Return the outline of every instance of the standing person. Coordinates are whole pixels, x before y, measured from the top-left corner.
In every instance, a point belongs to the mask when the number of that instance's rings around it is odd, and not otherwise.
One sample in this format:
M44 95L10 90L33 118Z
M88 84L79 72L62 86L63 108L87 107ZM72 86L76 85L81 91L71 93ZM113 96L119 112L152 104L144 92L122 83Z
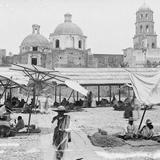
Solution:
M125 104L124 118L134 117L133 116L133 109L132 105L130 101L127 101Z
M49 105L48 98L49 100L49 95L47 95L44 105L44 112L47 113L48 111Z
M89 107L88 106L88 100L87 96L85 96L83 102L83 108Z
M92 103L91 102L91 107L96 107L97 106L96 103L96 97L93 96Z
M68 129L70 124L70 116L65 114L66 112L67 114L67 112L64 106L60 106L56 109L58 110L52 110L55 111L59 114L57 116L53 117L52 122L53 124L57 119L57 126L55 128L53 138L53 144L56 148L57 149L56 154L56 158L57 160L61 160L63 158L65 149L67 148L68 142L69 141L71 141L71 136L69 131L68 133Z
M134 120L138 120L140 117L140 107L141 107L139 102L137 98L134 96L132 100L132 102L133 114Z
M37 102L38 109L41 111L41 101L39 99Z
M91 107L92 101L92 92L90 91L88 95L88 107Z

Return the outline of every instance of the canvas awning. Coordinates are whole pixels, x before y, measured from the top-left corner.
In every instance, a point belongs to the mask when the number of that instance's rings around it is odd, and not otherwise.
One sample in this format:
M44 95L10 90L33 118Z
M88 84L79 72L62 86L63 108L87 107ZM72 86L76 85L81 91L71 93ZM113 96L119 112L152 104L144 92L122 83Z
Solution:
M160 72L156 72L158 73L151 76L147 76L140 74L130 72L129 74L133 89L137 98L141 104L149 105L160 104Z
M65 83L66 85L76 91L77 91L83 95L87 96L88 90L87 90L78 83L76 81L70 80L66 80Z
M131 72L143 74L147 76L149 76L153 75L157 73L159 69L157 68L55 68L55 70L60 72L63 76L66 76L84 86L88 86L107 85L121 85L129 83L130 84L131 82L127 71L126 70L126 69L130 71Z

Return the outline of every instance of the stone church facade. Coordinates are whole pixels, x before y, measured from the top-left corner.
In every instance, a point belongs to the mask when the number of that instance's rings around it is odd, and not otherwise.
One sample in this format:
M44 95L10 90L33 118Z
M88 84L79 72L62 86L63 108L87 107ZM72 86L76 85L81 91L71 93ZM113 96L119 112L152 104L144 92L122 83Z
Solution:
M40 26L36 24L35 24L33 25L32 26L32 33L25 37L20 46L20 51L18 55L8 56L7 58L7 62L10 63L30 64L37 65L44 67L46 66L46 55L51 52L50 44L48 40L44 36L40 34Z
M47 54L46 59L46 67L49 68L52 66L54 67L87 67L88 63L88 54L90 50L86 48L86 41L87 37L83 34L82 30L76 24L72 23L72 15L68 13L64 15L64 23L59 24L56 28L53 33L50 34L50 37L49 37L52 50L52 52L51 54Z
M49 40L40 33L40 26L36 24L32 25L32 33L25 37L20 45L19 54L11 56L7 56L7 63L33 64L52 69L55 67L65 67L63 68L72 67L76 68L97 67L102 67L100 68L109 67L119 67L123 60L123 55L118 55L114 56L110 54L92 54L91 49L86 47L87 37L83 33L79 26L72 22L72 15L68 13L64 15L64 22L60 24L55 28L54 32L49 35Z

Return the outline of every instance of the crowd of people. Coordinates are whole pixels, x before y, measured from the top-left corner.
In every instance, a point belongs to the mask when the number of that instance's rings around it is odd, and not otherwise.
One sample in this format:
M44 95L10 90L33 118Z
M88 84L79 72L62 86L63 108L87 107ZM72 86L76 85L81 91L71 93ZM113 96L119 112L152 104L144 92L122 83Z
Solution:
M59 107L57 106L62 105L70 108L71 110L77 107L86 108L95 107L99 106L97 107L103 106L101 107L106 107L110 105L110 103L107 99L103 98L101 100L97 101L96 98L91 91L90 91L87 96L82 97L84 98L78 98L80 99L76 100L73 98L72 97L68 100L65 98L63 98L62 102L58 103L59 102L54 102L53 106L55 107Z
M5 105L6 108L11 111L15 110L19 111L23 113L26 113L38 111L41 113L46 113L49 107L49 96L47 95L46 97L41 100L40 101L37 97L34 102L32 97L30 101L27 100L26 102L23 98L19 99L20 98L13 96L15 97L10 98L8 95L7 98L3 103L5 103L0 105Z

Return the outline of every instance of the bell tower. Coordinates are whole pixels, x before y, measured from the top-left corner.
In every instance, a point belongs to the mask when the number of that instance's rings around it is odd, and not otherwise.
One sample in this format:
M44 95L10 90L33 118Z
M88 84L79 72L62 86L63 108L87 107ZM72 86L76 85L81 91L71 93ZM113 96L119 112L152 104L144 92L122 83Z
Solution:
M136 13L136 17L135 30L135 34L133 38L133 41L134 49L142 49L144 46L144 38L146 41L146 46L148 49L157 48L157 36L155 32L154 31L154 26L153 15L153 11L144 3L138 10Z

